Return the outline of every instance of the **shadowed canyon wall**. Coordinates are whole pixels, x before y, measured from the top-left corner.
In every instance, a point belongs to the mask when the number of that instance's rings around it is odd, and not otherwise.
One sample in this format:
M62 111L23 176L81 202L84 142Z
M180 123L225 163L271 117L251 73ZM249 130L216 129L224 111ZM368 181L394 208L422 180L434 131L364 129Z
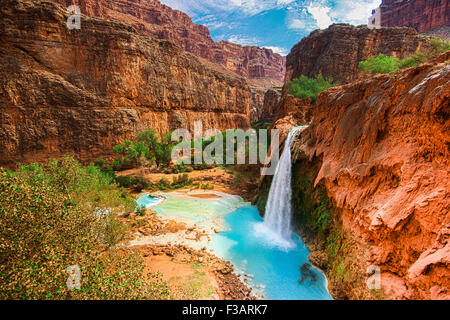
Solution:
M202 120L206 128L248 128L251 103L251 91L245 79L218 71L205 65L196 57L171 42L142 36L131 27L119 22L83 17L81 30L70 30L65 26L68 16L65 9L54 3L6 0L0 9L0 59L2 67L0 73L0 165L12 165L19 161L36 161L68 154L74 154L83 161L111 155L113 145L126 138L132 138L139 132L153 128L160 133L182 127L191 129L194 120Z
M225 41L216 42L211 38L209 30L206 26L194 24L188 15L182 12L161 4L159 0L52 0L66 7L72 4L79 5L83 14L98 17L117 20L133 26L139 33L154 37L173 41L189 52L206 59L211 62L216 63L231 71L249 79L261 79L272 80L276 86L284 81L285 69L285 58L269 49L261 48L254 46L244 46Z
M314 31L294 46L287 58L286 82L304 75L312 78L321 73L326 78L331 77L342 85L359 79L358 67L359 62L365 60L371 56L381 54L390 55L402 58L413 53L424 45L424 38L410 28L392 28L370 29L364 26L356 27L344 24L335 24L326 29Z
M335 296L355 298L370 297L365 281L370 274L366 274L367 267L375 266L381 269L381 290L374 291L378 298L411 299L450 299L448 280L450 276L450 159L449 155L450 137L450 51L425 64L399 72L397 76L381 75L343 86L332 88L320 94L316 105L311 109L312 119L310 126L293 145L294 157L297 161L296 171L300 171L307 167L310 171L302 174L309 178L299 181L294 180L293 198L305 205L308 192L305 181L309 179L311 187L321 191L314 194L320 205L316 210L320 216L319 222L323 223L327 207L332 214L333 224L341 228L339 233L327 235L323 243L310 244L321 247L323 251L313 255L312 260L326 270ZM330 207L325 206L324 199L328 199ZM315 231L320 234L320 227Z

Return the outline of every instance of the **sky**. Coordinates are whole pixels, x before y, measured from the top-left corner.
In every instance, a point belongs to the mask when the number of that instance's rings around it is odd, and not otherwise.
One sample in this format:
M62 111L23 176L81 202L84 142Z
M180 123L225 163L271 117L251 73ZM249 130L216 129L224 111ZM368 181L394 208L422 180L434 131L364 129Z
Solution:
M211 35L215 41L225 40L244 45L255 45L268 48L283 55L287 55L293 46L312 31L316 29L324 29L333 23L348 23L356 25L367 24L371 11L380 5L381 0L242 0L161 0L161 2L175 9L181 10L189 15L195 23L206 25L211 30Z

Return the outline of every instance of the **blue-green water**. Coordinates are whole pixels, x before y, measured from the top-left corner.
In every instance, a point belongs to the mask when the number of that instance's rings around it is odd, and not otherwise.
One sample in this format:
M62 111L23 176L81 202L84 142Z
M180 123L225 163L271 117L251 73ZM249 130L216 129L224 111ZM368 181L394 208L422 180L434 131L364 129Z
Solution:
M138 199L138 205L148 205L159 214L177 219L202 225L215 224L220 220L221 225L225 224L227 231L212 235L208 248L213 250L216 255L224 259L231 261L237 271L251 276L247 278L252 288L267 299L280 300L303 300L332 299L326 288L326 280L323 274L316 269L311 268L316 280L315 282L309 277L300 284L299 280L302 276L300 268L304 263L309 263L307 259L309 253L305 245L297 235L293 234L290 247L279 246L268 230L264 228L263 220L259 215L257 208L244 202L238 197L224 195L216 199L204 199L192 198L173 193L168 193L164 202L155 205L156 199L145 195Z
M291 241L296 245L290 249L283 249L273 244L271 237L260 230L264 223L256 208L252 206L245 206L226 216L225 219L231 230L218 234L212 239L212 246L218 255L231 261L236 268L254 276L251 280L255 286L261 285L265 287L264 294L265 298L279 300L303 300L332 299L326 288L326 279L322 273L313 269L313 273L318 278L314 282L310 278L301 283L298 282L301 277L300 266L308 262L309 251L298 236L294 235Z

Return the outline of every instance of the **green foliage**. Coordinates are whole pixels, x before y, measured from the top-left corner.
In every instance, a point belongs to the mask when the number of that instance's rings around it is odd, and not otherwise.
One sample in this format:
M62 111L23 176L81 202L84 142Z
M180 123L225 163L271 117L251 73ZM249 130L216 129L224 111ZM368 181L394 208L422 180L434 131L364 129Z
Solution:
M173 179L172 186L176 188L181 188L192 183L192 182L191 178L190 180L188 174L184 173L184 174L173 177Z
M269 129L273 124L271 122L261 121L263 120L259 120L252 123L251 126L254 129Z
M207 183L205 184L201 184L200 188L204 190L212 190L213 188L214 187Z
M174 146L173 142L171 140L171 132L164 133L159 141L154 130L149 130L138 134L137 140L145 146L147 150L145 154L145 158L153 163L154 160L158 166L167 166L170 164L172 151Z
M422 52L418 52L408 57L405 58L399 61L399 68L402 69L418 66L419 65L426 62L428 58L427 54L426 54Z
M118 171L129 169L133 168L133 166L135 162L129 157L121 157L117 160L112 162L112 166L113 170Z
M326 238L333 225L333 220L331 212L331 206L329 203L327 198L320 188L314 188L306 173L300 172L294 166L293 190L295 190L293 197L294 206L300 211L298 218L301 225L307 228L311 231L322 235L322 238Z
M450 41L444 39L436 38L432 37L429 41L431 47L430 52L430 56L438 54L443 53L450 50Z
M125 239L126 233L126 226L118 220L116 216L111 214L107 214L105 215L100 215L99 219L98 219L96 227L97 227L96 232L98 242L107 248L111 248L115 246Z
M136 212L135 210L136 215L141 217L145 216L146 212L146 207L144 206L139 206L136 210Z
M374 74L379 73L391 73L398 70L417 66L426 62L430 57L450 50L450 41L437 38L430 38L428 41L428 48L422 51L418 51L410 56L400 60L398 58L381 54L370 58L364 61L360 62L359 67L362 72Z
M146 179L141 177L136 177L120 176L115 178L116 181L120 187L129 188L138 193L145 189L149 189L151 187L151 183Z
M316 100L321 92L337 85L338 84L333 83L332 77L326 79L320 74L313 78L309 78L303 75L299 78L293 80L287 83L289 89L288 94L291 94L298 98L309 98L313 100Z
M171 133L164 133L161 138L161 142L157 144L155 149L156 159L158 166L163 165L163 166L167 166L170 164L172 152L174 146L172 142L171 141Z
M365 73L376 74L383 74L390 73L396 71L399 67L400 62L398 58L381 54L380 55L371 57L366 60L359 63L359 67L361 71Z
M134 210L135 202L124 191L115 185L112 177L104 173L96 166L84 167L72 158L67 157L60 161L52 160L45 166L33 164L27 166L21 165L17 172L0 171L0 284L0 299L156 299L167 298L167 286L158 275L145 276L143 259L138 255L125 250L112 249L123 238L124 228L113 213ZM77 264L81 270L81 290L69 290L66 285L69 276L66 272L67 268ZM101 208L110 213L105 216L99 213Z
M185 173L172 178L172 183L167 180L166 178L162 178L154 187L158 190L172 190L184 188L188 186L189 186L193 185L194 181L193 180L189 178L188 174Z
M364 271L355 261L358 253L357 248L352 240L351 234L344 232L339 222L334 220L332 213L333 207L323 190L321 185L314 186L314 180L317 174L314 169L306 165L307 161L298 161L293 168L293 205L295 209L295 220L304 231L306 236L312 240L326 253L327 259L323 262L328 278L333 287L342 289L352 287L352 297L357 296L361 299L367 299L370 294L365 285L366 278ZM346 294L349 291L342 291Z

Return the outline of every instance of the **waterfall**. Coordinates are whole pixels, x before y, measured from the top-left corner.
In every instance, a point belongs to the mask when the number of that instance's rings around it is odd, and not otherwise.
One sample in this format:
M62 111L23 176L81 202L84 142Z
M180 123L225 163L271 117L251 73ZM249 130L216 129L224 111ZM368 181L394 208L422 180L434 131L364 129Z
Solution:
M291 227L292 213L292 190L291 185L292 171L291 148L291 144L296 132L301 129L307 126L293 128L287 138L284 149L274 175L269 194L266 206L266 210L264 222L257 228L257 232L271 242L276 245L289 248L294 245L292 241L292 231Z

